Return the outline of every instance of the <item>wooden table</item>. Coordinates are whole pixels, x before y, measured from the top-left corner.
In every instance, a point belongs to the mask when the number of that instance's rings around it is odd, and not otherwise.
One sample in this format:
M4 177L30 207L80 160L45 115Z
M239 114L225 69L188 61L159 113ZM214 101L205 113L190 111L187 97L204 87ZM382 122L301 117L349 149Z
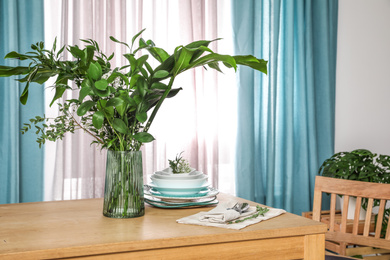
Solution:
M303 217L288 213L266 221L237 230L181 224L176 223L177 219L203 211L207 211L212 208L170 209L163 209L147 206L145 216L131 219L115 219L107 218L102 215L103 199L88 199L82 200L12 204L0 205L0 259L51 259L60 258L107 259L238 259L324 259L324 234L326 230L326 225ZM221 194L217 197L221 201L235 199L242 202L246 201L226 194ZM251 206L256 204L250 201Z

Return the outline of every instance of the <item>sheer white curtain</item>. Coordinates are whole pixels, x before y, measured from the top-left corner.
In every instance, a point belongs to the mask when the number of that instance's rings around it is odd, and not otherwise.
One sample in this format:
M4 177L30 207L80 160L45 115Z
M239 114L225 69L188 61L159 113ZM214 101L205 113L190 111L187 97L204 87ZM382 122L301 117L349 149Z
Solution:
M212 44L212 49L221 53L232 53L230 22L230 3L222 0L135 0L131 1L119 0L86 0L82 1L66 0L46 0L45 5L45 22L50 25L46 30L46 41L50 44L56 35L62 44L80 44L79 39L91 38L97 41L106 54L116 53L115 67L124 62L119 55L125 51L108 39L111 35L121 40L130 42L133 35L146 27L143 38L152 40L171 54L176 46L196 40L226 38ZM182 151L185 158L189 160L191 165L209 175L209 180L213 186L224 192L234 193L234 155L236 122L235 73L228 70L219 76L216 72L200 68L177 77L175 86L184 88L177 96L164 102L150 130L157 140L143 146L144 176L145 183L154 171L168 167L168 161ZM91 137L80 131L46 147L46 200L90 198L103 196L105 167L105 152L90 145ZM71 98L73 93L69 92L66 98Z

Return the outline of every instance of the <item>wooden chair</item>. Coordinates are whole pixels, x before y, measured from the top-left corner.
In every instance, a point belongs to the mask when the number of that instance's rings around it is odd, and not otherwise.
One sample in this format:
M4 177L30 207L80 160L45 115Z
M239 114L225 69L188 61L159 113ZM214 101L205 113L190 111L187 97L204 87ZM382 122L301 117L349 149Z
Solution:
M390 225L388 225L385 234L381 233L382 223L384 219L384 213L386 201L390 199L390 184L384 184L345 180L340 179L317 176L315 183L314 200L312 218L317 221L328 222L329 231L326 234L326 248L341 255L354 255L373 254L390 252ZM341 215L341 221L337 224L336 203L336 195L343 195L344 199L343 206L343 213ZM348 205L350 197L357 197L354 219L349 221L347 219ZM325 211L321 211L322 205L322 197L323 193L330 194L331 198L330 205L330 211L326 211L327 216L321 217ZM359 220L359 216L363 198L368 198L366 217L364 221ZM375 199L380 201L379 210L375 226L375 216L372 211ZM348 245L353 245L357 250L348 251ZM390 255L382 255L379 259L390 259ZM368 247L372 251L367 251Z

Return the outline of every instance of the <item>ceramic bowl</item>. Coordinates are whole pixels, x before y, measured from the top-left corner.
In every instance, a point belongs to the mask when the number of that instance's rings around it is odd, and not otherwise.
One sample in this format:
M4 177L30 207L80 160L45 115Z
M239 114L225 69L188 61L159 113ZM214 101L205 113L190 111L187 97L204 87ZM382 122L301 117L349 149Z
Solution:
M151 190L155 190L161 193L162 194L174 196L188 196L192 195L197 194L203 190L207 190L207 189L209 185L210 184L206 183L200 186L196 187L189 188L179 187L173 187L169 188L165 187L161 187L153 183L152 183L148 185L153 189Z
M155 178L173 179L192 179L202 177L200 176L205 175L201 172L197 171L193 171L189 173L183 173L177 174L169 173L162 171L158 171L151 175L157 177Z
M172 172L172 168L169 167L164 169L160 172L170 174L175 174ZM186 173L180 173L180 175L187 175L192 173L196 170L193 168L189 168L191 169L190 172Z
M208 177L208 176L203 174L197 178L186 179L180 178L170 178L168 179L164 178L160 178L152 175L151 177L152 183L156 186L163 188L196 188L201 187L201 186L206 184Z

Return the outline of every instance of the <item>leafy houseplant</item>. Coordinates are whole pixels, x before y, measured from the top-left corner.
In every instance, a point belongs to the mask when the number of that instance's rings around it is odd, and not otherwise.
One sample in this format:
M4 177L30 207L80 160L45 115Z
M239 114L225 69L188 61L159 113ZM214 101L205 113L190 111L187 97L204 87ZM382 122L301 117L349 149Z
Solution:
M340 152L325 160L319 169L319 174L328 177L352 180L379 183L390 183L390 156L373 153L365 149L359 149L349 152ZM385 218L383 222L382 230L386 230L388 220L390 214L390 210L388 207L385 211ZM362 203L363 209L367 210L367 200ZM378 206L380 201L375 201L373 206Z
M174 79L180 74L188 70L202 66L211 68L221 72L220 62L229 68L237 69L237 65L245 65L267 74L267 62L250 55L244 56L221 55L212 51L208 46L212 41L196 41L184 46L176 47L173 54L169 55L166 51L158 47L150 40L146 41L140 37L143 30L132 38L131 46L110 36L111 40L128 48L130 52L123 54L128 62L126 66L112 68L110 62L114 55L107 56L101 51L97 42L91 39L81 40L87 45L82 49L76 45L72 46L64 46L57 51L55 40L51 50L45 49L43 42L31 45L32 51L25 54L21 54L14 51L7 54L5 58L9 58L30 61L29 66L0 66L0 77L23 75L18 81L25 84L24 90L20 97L21 104L26 104L28 99L29 83L34 82L42 84L52 77L56 77L54 85L55 93L50 106L63 96L65 90L70 89L78 93L78 99L63 100L63 104L59 104L59 116L55 118L49 118L38 116L25 123L21 133L27 132L33 124L36 128L38 136L37 141L40 147L46 140L53 141L63 138L65 133L81 129L91 135L96 143L110 152L121 152L118 164L113 168L117 169L118 181L112 181L112 186L108 188L106 180L105 200L106 216L121 217L128 217L143 215L143 190L142 181L135 186L128 176L133 173L132 167L124 167L133 160L126 159L125 152L139 152L143 143L152 142L154 138L148 131L158 111L165 99L174 97L182 88L173 88ZM118 209L119 201L125 198L135 207L138 212L128 215L126 203ZM149 56L146 52L158 61L159 65L153 69L148 60ZM73 56L73 60L61 60L62 52L68 52ZM138 39L138 47L134 49L134 45Z

